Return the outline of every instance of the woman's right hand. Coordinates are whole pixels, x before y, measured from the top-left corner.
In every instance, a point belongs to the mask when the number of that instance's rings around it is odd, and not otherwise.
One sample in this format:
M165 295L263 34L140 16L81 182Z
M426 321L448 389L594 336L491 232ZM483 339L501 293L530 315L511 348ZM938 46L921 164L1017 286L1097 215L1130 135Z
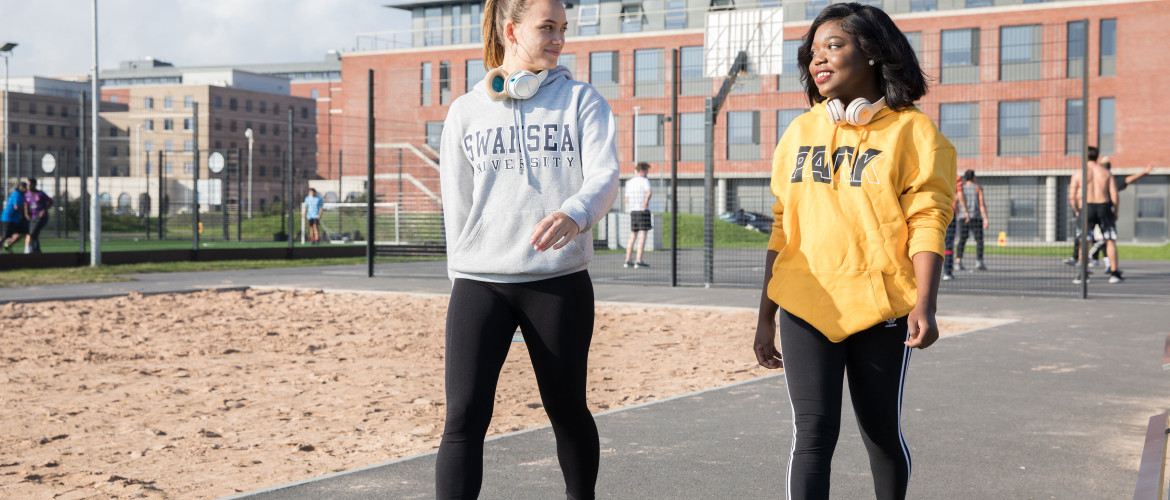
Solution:
M775 342L777 330L775 316L768 318L760 318L757 325L754 346L754 350L758 363L762 366L769 369L776 369L783 368L783 362L781 353L776 349Z

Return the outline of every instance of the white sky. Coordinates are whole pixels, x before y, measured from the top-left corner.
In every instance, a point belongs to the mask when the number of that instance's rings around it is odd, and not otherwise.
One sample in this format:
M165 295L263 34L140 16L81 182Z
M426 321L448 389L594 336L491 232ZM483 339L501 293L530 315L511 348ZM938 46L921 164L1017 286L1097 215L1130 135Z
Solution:
M120 62L149 56L181 66L306 62L322 60L328 50L348 51L354 49L356 33L401 30L409 28L409 13L384 7L388 0L98 0L100 66L101 70L116 69ZM87 74L93 61L91 0L0 0L0 43L15 42L19 44L8 63L11 77Z

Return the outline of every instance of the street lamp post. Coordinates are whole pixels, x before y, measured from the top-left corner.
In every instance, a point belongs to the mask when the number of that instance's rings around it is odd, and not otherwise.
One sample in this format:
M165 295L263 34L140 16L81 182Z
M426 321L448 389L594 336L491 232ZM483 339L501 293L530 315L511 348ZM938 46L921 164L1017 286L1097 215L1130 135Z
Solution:
M17 43L7 42L0 49L0 54L3 54L5 71L4 90L3 94L4 114L3 146L4 166L3 194L7 195L9 191L8 180L9 182L9 131L10 127L9 120L9 104L8 95L9 79L8 60L12 50L18 45Z
M248 193L247 216L250 220L252 217L252 197L253 181L252 175L253 143L253 132L251 128L247 128L244 134L248 142Z

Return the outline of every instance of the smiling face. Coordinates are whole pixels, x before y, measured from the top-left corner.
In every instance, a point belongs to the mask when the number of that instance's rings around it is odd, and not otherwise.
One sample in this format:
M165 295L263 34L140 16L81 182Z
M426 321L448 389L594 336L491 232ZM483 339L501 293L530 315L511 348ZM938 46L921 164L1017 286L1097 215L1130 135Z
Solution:
M531 0L523 18L518 25L510 21L506 23L504 31L509 44L505 54L503 67L510 73L520 70L527 70L535 73L556 67L559 56L563 47L568 23L564 7L560 0Z
M840 20L833 20L820 25L816 31L811 46L811 59L809 65L809 71L820 94L828 99L840 99L847 105L860 96L874 102L881 97L874 67L870 65L853 38L841 28Z

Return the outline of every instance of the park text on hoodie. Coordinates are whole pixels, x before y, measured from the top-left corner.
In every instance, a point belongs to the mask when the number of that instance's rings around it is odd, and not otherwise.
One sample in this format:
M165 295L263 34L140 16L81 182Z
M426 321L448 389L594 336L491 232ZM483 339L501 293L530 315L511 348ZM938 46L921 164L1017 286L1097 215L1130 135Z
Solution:
M494 101L486 95L483 81L452 103L445 122L440 146L440 176L448 259L448 273L451 279L464 278L493 282L528 282L566 275L586 269L593 255L592 228L611 208L617 195L619 166L615 144L615 123L609 104L590 84L574 81L565 67L549 70L537 93L530 99ZM558 250L535 251L529 242L535 225L557 210L570 216L581 231L570 243Z
M926 250L943 256L945 230L953 216L954 181L956 174L956 150L926 115L913 106L896 111L883 107L866 126L830 123L823 102L792 121L774 152L771 187L777 201L773 207L775 223L767 249L778 252L767 296L786 311L806 321L835 343L855 333L911 312L917 300L917 286L911 257Z

